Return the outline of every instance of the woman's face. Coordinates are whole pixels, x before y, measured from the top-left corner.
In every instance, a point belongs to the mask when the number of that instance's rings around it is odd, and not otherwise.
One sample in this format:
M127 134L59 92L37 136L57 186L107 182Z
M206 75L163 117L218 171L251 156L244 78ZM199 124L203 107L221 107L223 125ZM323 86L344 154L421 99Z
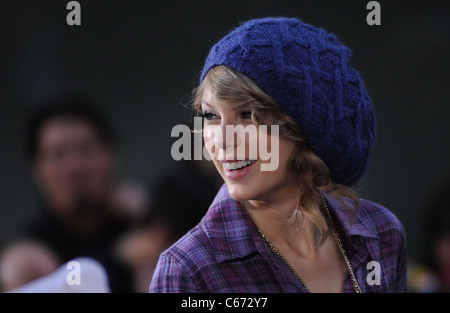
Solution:
M279 138L278 134L273 132L268 133L259 131L247 133L237 131L235 135L226 134L227 126L237 129L241 126L261 130L261 126L254 126L251 117L251 106L237 108L222 100L218 99L207 85L203 93L201 108L204 119L203 135L206 147L218 171L227 185L231 197L236 200L250 200L269 201L289 186L288 163L295 147L295 143L283 138ZM264 166L272 170L261 170ZM267 142L267 147L263 147L263 142ZM221 130L221 135L218 135L218 130ZM245 154L241 154L244 148ZM269 164L277 166L268 166Z

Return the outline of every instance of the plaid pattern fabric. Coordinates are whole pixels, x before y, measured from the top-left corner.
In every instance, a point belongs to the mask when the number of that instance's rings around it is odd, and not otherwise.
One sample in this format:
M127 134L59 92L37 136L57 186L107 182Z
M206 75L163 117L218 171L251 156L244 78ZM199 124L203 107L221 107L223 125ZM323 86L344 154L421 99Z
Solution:
M149 288L149 292L193 292L230 293L284 292L288 293L307 292L285 264L267 245L258 232L255 225L238 202L231 198L225 184L220 190L202 221L161 255ZM375 203L365 200L361 200L360 210L350 227L350 213L340 202L328 195L324 194L335 223L341 228L347 242L347 253L362 292L406 292L406 235L402 224L389 210ZM379 262L381 267L380 284L369 284L367 278L373 269L366 265L371 261ZM348 271L344 283L344 292L353 292L352 282Z

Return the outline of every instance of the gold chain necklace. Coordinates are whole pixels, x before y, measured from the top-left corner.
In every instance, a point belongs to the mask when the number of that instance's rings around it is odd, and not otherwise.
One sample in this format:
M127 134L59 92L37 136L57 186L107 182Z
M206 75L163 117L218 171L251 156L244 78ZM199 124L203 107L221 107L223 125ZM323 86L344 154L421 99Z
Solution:
M335 238L339 248L342 254L350 274L355 292L356 293L362 293L362 292L355 276L353 270L346 253L341 240L339 236L330 213L326 202L323 196L320 195L323 203L326 210L327 216ZM279 256L296 278L308 292L310 292L305 283L283 255L279 251L259 229L257 228L260 235L272 251ZM247 214L251 217L247 208L245 201L241 201L243 207Z

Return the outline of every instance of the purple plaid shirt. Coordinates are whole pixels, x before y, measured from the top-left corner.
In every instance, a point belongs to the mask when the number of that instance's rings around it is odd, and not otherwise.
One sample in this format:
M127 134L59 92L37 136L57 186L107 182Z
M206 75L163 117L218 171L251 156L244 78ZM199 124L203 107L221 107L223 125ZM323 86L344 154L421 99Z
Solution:
M307 291L285 264L267 245L259 234L255 225L238 202L231 198L225 184L218 193L207 213L200 223L161 255L149 288L149 292L239 292L279 292L294 293ZM335 223L341 228L347 242L347 253L362 292L406 292L406 238L403 225L389 210L375 203L362 199L360 208L352 225L350 227L350 212L329 195L324 194ZM366 265L371 261L380 262L380 284L373 283L373 268ZM344 282L344 292L353 292L352 281L347 271Z

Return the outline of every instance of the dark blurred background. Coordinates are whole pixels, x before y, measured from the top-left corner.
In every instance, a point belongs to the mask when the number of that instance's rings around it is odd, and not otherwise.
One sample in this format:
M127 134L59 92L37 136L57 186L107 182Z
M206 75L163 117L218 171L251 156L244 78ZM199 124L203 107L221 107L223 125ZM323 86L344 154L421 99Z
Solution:
M203 62L211 46L226 33L245 19L268 16L294 16L333 32L353 50L352 64L361 74L373 100L377 118L378 136L368 172L357 188L362 196L386 206L398 216L405 226L408 238L408 253L411 259L422 261L423 211L432 196L450 173L450 96L450 1L381 1L381 26L370 26L366 24L367 1L282 1L278 0L238 1L81 1L81 26L67 26L67 1L18 1L2 1L0 12L0 236L2 242L13 236L23 223L36 213L36 195L24 152L23 127L30 110L42 100L59 95L82 95L94 100L113 123L119 136L121 166L117 175L120 180L130 180L151 187L176 167L169 150L176 139L169 135L175 124L188 124L193 113L182 105L188 103L191 90L196 85Z

